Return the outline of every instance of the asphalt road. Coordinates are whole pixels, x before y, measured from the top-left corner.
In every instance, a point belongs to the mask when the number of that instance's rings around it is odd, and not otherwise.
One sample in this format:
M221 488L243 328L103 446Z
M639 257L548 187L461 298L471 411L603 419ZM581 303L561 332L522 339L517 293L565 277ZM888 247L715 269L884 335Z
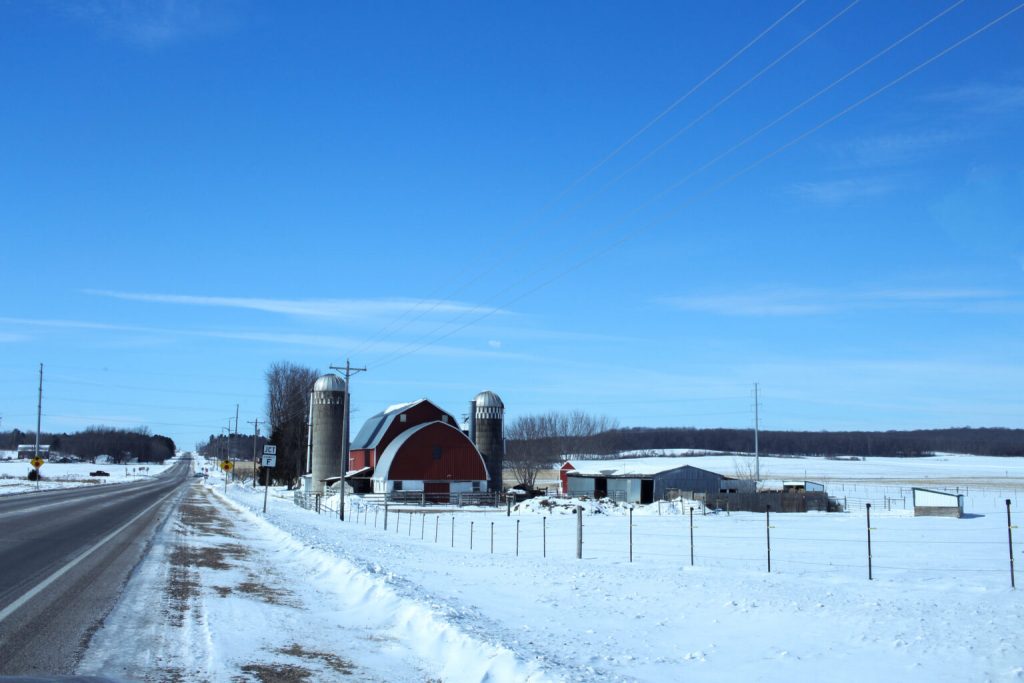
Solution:
M131 483L29 493L0 497L0 675L71 675L90 637L112 608L131 573L146 552L157 526L165 522L188 488L182 484L192 479L191 461L185 461L155 478Z

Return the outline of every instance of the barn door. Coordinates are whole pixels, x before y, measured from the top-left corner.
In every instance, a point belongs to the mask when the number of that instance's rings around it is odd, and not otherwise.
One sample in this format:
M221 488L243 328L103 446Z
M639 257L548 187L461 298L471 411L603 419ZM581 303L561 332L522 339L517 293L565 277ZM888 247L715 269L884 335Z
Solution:
M450 484L447 482L424 482L424 490L427 502L436 503L449 503L449 488Z

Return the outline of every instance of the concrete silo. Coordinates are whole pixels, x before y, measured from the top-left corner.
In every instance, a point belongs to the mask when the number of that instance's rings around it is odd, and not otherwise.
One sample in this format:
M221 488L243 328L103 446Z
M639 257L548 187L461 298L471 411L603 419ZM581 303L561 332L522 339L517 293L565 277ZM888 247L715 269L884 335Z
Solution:
M470 419L470 437L484 458L489 473L488 491L502 491L502 466L505 453L503 428L504 406L500 398L492 391L483 391L471 402Z
M314 385L310 404L311 458L311 468L314 493L324 493L323 479L342 475L343 439L343 425L345 393L345 383L343 379L333 374L327 374L318 378Z

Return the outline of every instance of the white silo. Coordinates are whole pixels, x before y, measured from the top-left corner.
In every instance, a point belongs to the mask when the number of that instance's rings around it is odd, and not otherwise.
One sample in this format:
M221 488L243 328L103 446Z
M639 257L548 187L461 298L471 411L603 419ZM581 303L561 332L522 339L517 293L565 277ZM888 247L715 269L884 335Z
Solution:
M314 385L310 404L311 418L311 457L313 488L313 493L324 493L324 480L329 477L336 477L342 475L343 433L343 424L345 393L345 383L343 379L333 374L327 374L318 378Z

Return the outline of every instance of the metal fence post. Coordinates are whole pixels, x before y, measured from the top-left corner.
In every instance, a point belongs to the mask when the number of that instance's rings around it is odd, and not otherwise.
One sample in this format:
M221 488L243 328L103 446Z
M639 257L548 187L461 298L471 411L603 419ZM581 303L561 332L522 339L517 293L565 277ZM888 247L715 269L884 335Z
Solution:
M494 524L493 520L490 524L490 553L493 554L494 550Z
M451 547L454 548L455 532L455 517L456 516L452 515L451 524Z
M546 559L546 521L547 517L545 515L542 519L542 557Z
M577 559L582 559L583 533L582 510L583 510L582 506L577 505L577 546L576 553Z
M1011 514L1011 502L1010 498L1005 500L1007 515L1008 535L1011 582L1011 588L1015 589L1014 563L1012 539L1012 530L1013 528Z
M422 513L421 518L421 540L423 540L425 535L425 513Z
M470 521L470 535L469 542L470 540L469 547L471 551L473 548L474 524L474 521Z
M387 531L388 525L388 515L389 509L387 500L385 500L384 509L384 528L383 526L384 531Z
M770 505L766 505L766 530L767 552L767 567L768 573L771 573L771 560L770 527Z
M519 541L520 521L521 520L517 519L516 526L516 544L515 548L517 558L519 555Z
M632 520L633 514L633 507L631 506L628 513L629 529L629 562L632 563L633 559L633 524Z
M867 536L868 566L868 576L869 580L873 580L872 569L871 536L871 532L872 530L870 520L870 514L871 504L866 502Z
M689 523L690 545L690 561L692 567L694 564L693 521L693 509L691 506L689 509Z
M396 516L395 523L396 534L399 533L400 527L400 516L401 512L400 510L395 512Z

